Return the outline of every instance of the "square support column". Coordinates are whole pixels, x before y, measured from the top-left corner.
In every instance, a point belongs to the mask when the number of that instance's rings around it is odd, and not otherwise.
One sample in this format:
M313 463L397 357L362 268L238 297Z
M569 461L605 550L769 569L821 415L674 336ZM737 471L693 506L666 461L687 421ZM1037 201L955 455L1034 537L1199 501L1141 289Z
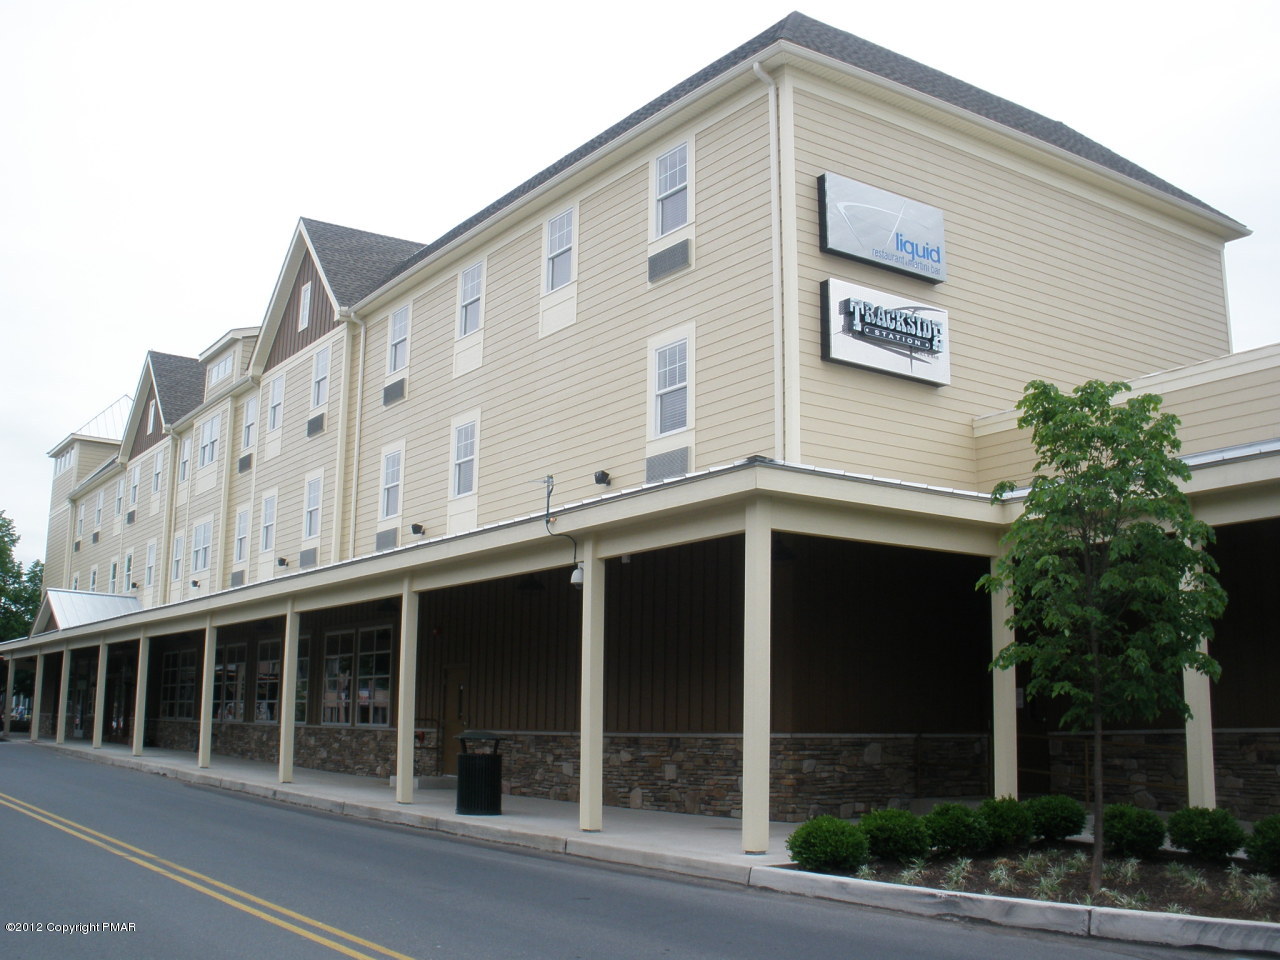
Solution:
M216 630L212 624L212 617L206 619L201 689L197 760L198 767L207 769L210 765L213 712L213 695L216 652Z
M140 634L137 660L135 697L132 738L132 756L142 756L144 744L149 660L149 638L144 630Z
M579 798L580 830L590 832L602 830L603 786L604 667L605 595L606 570L604 561L597 556L597 545L594 538L587 538L583 544L581 683Z
M771 591L772 545L771 507L769 499L752 500L746 509L745 523L743 637L742 848L747 855L768 853L769 831L771 719Z
M293 783L293 773L295 746L295 735L296 685L299 650L300 615L294 612L294 600L290 598L286 608L282 655L279 720L278 779L280 783Z
M1185 727L1187 762L1188 806L1216 808L1216 784L1214 762L1213 728L1211 710L1211 682L1207 675L1187 669L1183 675L1185 699L1192 714ZM1201 642L1201 652L1207 652L1207 643Z
M6 683L3 708L3 736L7 739L11 732L11 722L14 705L14 697L13 692L17 661L11 658L8 662L8 669L6 673Z
M71 650L65 647L62 654L59 697L55 739L56 744L65 744L68 713Z
M104 719L105 697L107 673L108 646L105 639L99 643L94 708L94 720L92 746L94 750L102 747Z
M411 579L406 576L402 590L401 605L399 668L397 700L396 802L404 804L413 803L415 774L414 763L414 722L416 714L416 688L419 614L420 600L419 594L411 589Z
M44 654L39 652L36 656L36 663L31 710L31 720L29 736L29 741L36 742L39 738L40 713L42 706L42 697L44 666Z
M1016 671L1012 669L993 669L991 673L993 721L992 726L992 743L993 797L1018 797L1017 729L1018 725ZM993 659L1006 646L1014 641L1014 631L1005 624L1011 615L1007 590L990 594L991 614L991 649ZM994 573L997 558L992 558L990 569Z

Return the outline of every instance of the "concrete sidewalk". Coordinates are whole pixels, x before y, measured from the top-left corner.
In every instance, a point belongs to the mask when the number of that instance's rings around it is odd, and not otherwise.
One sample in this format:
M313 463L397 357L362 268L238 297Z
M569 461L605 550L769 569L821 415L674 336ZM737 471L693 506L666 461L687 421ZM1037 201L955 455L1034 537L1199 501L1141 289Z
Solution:
M84 741L57 745L42 740L32 744L100 762L332 813L542 851L928 916L981 920L1007 926L1126 941L1215 948L1229 951L1280 956L1280 925L1052 903L937 890L808 873L791 868L784 844L796 824L771 823L768 854L743 855L739 820L607 807L601 832L585 833L578 828L578 806L573 803L503 795L501 816L457 815L454 784L439 777L416 791L413 804L397 804L391 785L381 780L295 767L293 783L279 784L275 764L216 755L208 769L198 768L192 753L148 748L143 757L134 757L127 746L106 745L96 750Z

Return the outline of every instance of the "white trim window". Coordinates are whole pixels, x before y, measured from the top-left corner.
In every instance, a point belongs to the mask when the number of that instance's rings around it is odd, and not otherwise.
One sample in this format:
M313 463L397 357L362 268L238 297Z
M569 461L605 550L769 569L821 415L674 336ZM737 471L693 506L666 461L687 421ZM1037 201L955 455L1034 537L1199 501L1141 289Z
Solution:
M315 408L324 405L327 401L330 358L330 346L325 346L316 353L313 359L313 377L311 397L311 407Z
M401 484L403 452L398 450L384 452L380 504L380 520L386 520L399 516L401 511Z
M126 592L132 589L134 585L132 581L133 573L133 552L128 552L125 557L123 575L123 588Z
M244 563L248 557L248 537L250 512L247 508L238 511L236 515L233 554L233 563Z
M388 374L394 374L407 366L409 354L410 316L410 304L406 304L391 313L388 331Z
M118 578L119 566L118 561L113 559L110 563L109 570L108 593L115 594L118 592Z
M309 325L311 306L311 297L312 283L309 281L302 286L299 297L299 304L297 318L297 330L300 331L307 329Z
M123 477L117 481L114 503L114 516L118 518L122 515L124 498L125 482Z
M255 440L258 405L258 397L254 395L247 398L242 407L242 450L248 450L252 448Z
M210 555L212 531L212 521L208 521L193 526L192 547L192 562L191 569L193 574L208 570L210 565Z
M181 535L176 535L173 540L173 547L171 563L171 581L176 581L181 580L183 568L183 555L185 548L185 538Z
M285 381L284 376L280 375L271 380L269 386L269 396L267 418L267 431L274 431L280 428L283 422L283 410Z
M76 537L82 537L84 530L84 522L86 506L82 501L78 506L76 526Z
M659 436L683 430L688 426L688 340L683 338L657 348L654 357L654 411L656 432Z
M201 425L201 435L198 459L198 466L202 468L215 462L218 455L217 445L220 433L221 417L220 413L215 415Z
M211 366L209 372L209 383L211 387L230 376L233 370L235 357L234 352L230 352L218 359L217 363Z
M155 432L156 410L156 399L150 399L148 406L147 424L146 433L149 435Z
M546 229L546 291L550 292L558 289L569 283L573 278L574 209L570 208L547 222Z
M180 456L178 470L178 482L182 483L186 481L188 476L191 453L192 438L187 436L182 439L180 449Z
M480 328L482 317L482 299L484 279L484 262L481 261L463 271L460 276L460 303L458 333L459 338L467 336Z
M274 536L276 520L276 510L277 496L273 493L263 497L262 504L261 530L260 543L262 552L271 552L274 548Z
M94 529L101 528L102 519L104 510L105 496L105 491L100 489L97 494L95 507L94 520Z
M152 467L152 475L151 490L153 494L159 492L161 488L164 460L164 452L162 448L153 456Z
M323 476L317 476L306 479L303 524L303 539L311 539L320 536L321 530L321 507L323 483Z
M75 446L59 454L55 461L54 477L59 476L72 466L75 456Z
M146 563L144 571L144 585L149 588L153 585L155 580L156 554L156 544L154 540L147 543L146 556Z
M459 497L475 493L475 472L477 433L477 425L474 420L455 427L453 458L453 496Z
M90 575L89 588L90 592L96 592L97 582L97 567L95 566L90 569Z
M685 142L662 155L655 162L655 227L657 236L663 236L689 223L688 156L688 143Z
M135 506L138 501L140 482L140 464L134 464L129 473L129 502L130 506Z

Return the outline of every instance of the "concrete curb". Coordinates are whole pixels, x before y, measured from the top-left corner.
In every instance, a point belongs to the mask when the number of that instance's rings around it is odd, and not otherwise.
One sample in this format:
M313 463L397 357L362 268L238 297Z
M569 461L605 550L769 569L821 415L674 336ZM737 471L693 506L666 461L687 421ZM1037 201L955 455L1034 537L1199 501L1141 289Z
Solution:
M1280 924L1233 920L1055 903L942 890L810 873L792 868L758 867L751 870L749 886L926 916L980 920L1003 926L1032 929L1111 940L1179 946L1210 947L1226 951L1280 955Z
M921 916L976 920L1003 926L1110 940L1177 946L1209 947L1225 951L1280 956L1280 924L1220 919L1046 902L934 889L812 873L789 867L718 861L710 858L637 848L611 840L607 835L586 833L565 837L504 825L500 817L457 820L402 808L320 796L289 784L269 785L225 778L197 768L181 768L136 757L76 752L75 756L101 763L160 775L184 782L231 791L333 814L433 831L445 835L732 883L789 894L832 900Z

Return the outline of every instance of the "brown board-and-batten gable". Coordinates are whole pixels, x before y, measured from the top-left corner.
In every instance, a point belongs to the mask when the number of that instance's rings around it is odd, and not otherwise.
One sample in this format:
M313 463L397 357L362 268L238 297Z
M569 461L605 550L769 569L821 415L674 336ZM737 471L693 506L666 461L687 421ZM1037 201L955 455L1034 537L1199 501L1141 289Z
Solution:
M270 370L332 331L337 323L336 309L329 297L322 277L312 257L306 254L298 269L277 330L266 360L264 369ZM299 318L305 305L305 318Z
M202 366L198 359L149 351L130 422L132 440L128 445L130 459L140 455L164 438L167 428L198 406L203 401L204 375ZM152 415L152 402L156 408Z

